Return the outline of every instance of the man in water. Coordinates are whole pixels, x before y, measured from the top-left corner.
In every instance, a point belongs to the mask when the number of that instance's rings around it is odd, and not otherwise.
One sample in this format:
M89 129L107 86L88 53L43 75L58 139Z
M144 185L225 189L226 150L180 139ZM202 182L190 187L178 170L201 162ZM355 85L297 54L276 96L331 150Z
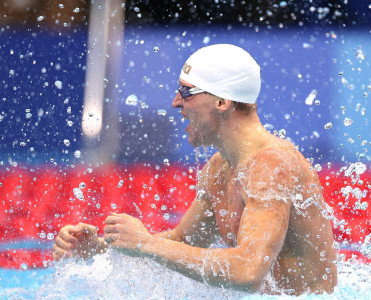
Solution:
M321 212L325 207L318 175L293 144L266 131L259 119L255 102L260 91L260 68L255 61L245 50L232 45L223 44L209 46L198 50L187 60L181 72L179 81L180 87L173 101L173 108L179 108L182 115L190 121L187 130L189 143L194 146L213 145L219 150L203 167L198 185L197 197L176 228L167 232L151 235L140 220L126 214L115 214L107 217L104 230L104 237L98 237L96 227L87 224L69 225L62 228L57 236L53 250L53 259L58 260L66 256L90 257L96 253L103 253L109 246L131 255L150 257L167 267L194 279L212 285L232 288L249 292L282 293L297 295L305 293L331 293L337 282L337 273L333 234L330 222L323 217ZM225 244L222 248L209 247L220 237Z

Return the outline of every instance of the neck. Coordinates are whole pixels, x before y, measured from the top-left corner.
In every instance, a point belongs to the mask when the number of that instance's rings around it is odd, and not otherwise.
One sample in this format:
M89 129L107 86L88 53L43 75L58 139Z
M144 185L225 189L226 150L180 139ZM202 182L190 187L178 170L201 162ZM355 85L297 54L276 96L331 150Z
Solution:
M268 144L269 140L272 136L272 135L268 133L262 125L257 114L253 113L248 116L236 112L226 119L223 120L220 127L220 131L216 145L220 153L228 162L231 168L234 169L241 161L245 160L261 148Z

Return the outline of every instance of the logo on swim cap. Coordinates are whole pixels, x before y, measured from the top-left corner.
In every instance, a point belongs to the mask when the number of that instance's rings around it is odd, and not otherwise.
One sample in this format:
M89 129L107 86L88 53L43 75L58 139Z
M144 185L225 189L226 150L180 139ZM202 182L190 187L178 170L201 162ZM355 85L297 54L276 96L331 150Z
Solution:
M191 66L186 63L185 63L182 69L184 73L188 75L192 68L192 66Z

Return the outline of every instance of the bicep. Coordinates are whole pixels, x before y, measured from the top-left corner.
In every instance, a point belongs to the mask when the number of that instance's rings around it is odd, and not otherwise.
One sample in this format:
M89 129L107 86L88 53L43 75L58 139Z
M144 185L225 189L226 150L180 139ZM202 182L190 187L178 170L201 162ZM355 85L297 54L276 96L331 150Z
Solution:
M262 278L268 271L279 254L284 244L289 224L291 205L291 196L294 189L294 185L290 169L280 162L282 161L273 157L268 157L257 162L249 171L250 176L246 181L242 182L243 190L242 195L245 205L243 213L241 217L237 239L237 246L248 256L249 263L253 265L256 273Z
M245 207L244 211L241 218L237 240L237 247L246 247L257 254L274 259L277 257L283 245L286 235L288 227L290 214L290 204L280 200L273 199L270 201L262 201L258 199L249 201Z

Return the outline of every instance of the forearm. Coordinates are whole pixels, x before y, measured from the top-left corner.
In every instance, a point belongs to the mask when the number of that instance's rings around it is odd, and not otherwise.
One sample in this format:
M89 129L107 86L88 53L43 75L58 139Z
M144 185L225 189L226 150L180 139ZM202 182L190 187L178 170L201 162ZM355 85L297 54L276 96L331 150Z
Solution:
M172 241L176 241L181 242L181 240L177 233L175 229L170 230L154 234L153 236L156 238L172 240Z
M255 263L251 263L251 268L248 267L248 262L245 255L241 255L241 249L234 248L212 249L199 248L190 246L185 244L167 239L158 238L156 237L142 247L142 253L150 257L169 268L174 270L190 278L216 286L226 286L247 291L255 291L257 286L256 273L253 269Z

